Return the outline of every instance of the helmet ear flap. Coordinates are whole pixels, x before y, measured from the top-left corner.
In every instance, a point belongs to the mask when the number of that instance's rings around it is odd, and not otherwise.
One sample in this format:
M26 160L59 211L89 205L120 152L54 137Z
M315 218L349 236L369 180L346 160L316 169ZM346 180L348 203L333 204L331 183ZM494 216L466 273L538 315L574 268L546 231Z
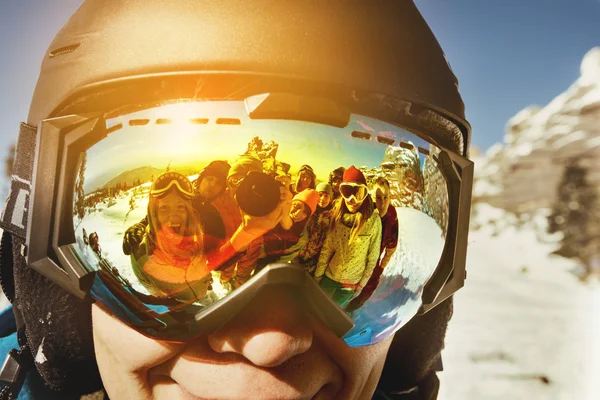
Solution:
M8 279L10 269L14 278L14 290L13 305L15 315L19 314L18 323L25 326L27 340L35 361L35 367L47 385L53 390L69 395L79 396L101 390L102 384L95 357L92 332L91 303L80 300L28 266L20 250L24 244L24 239L4 233L2 241L2 280ZM12 266L8 264L7 249L12 249ZM12 243L6 237L12 236Z
M417 315L395 334L387 356L378 389L384 392L399 392L409 390L417 385L420 393L424 392L423 399L438 398L432 394L438 389L436 372L442 371L441 352L444 347L444 342L448 323L453 313L453 298L450 297L423 315Z

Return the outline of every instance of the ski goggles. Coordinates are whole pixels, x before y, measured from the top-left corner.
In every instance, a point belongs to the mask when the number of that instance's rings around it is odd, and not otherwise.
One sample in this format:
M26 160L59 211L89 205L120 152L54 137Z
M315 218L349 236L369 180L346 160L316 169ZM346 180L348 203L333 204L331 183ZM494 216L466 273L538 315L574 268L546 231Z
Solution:
M353 197L356 201L360 202L364 200L368 194L368 188L366 185L353 183L342 183L339 187L340 193L343 198L350 201Z
M158 177L152 184L150 191L150 196L161 197L173 189L177 190L185 197L190 199L194 197L194 192L192 184L184 175L176 172L166 172ZM122 187L126 187L126 183L125 185Z
M91 299L106 311L143 334L160 340L183 341L214 331L238 315L263 288L284 284L309 312L353 347L371 345L391 336L416 315L427 311L463 286L473 163L436 142L430 135L343 109L331 100L315 99L319 107L300 108L311 104L312 99L289 94L266 94L239 100L207 101L182 99L122 108L118 111L50 118L41 122L36 130L23 124L18 146L35 146L28 159L17 158L15 175L3 217L4 228L27 239L27 264L77 296ZM356 166L368 185L341 184L342 197L332 198L332 204L286 230L274 214L287 216L294 183L304 165L312 167L316 184L327 182L332 171ZM240 182L220 192L203 193L200 181L195 192L190 183L204 176L201 171L217 159L231 168L225 176L240 176ZM367 191L381 178L389 182L391 203L386 214L382 216ZM240 242L251 222L271 223L268 230ZM311 186L293 194L316 210ZM361 208L347 206L347 197L364 198ZM100 238L92 246L89 235Z

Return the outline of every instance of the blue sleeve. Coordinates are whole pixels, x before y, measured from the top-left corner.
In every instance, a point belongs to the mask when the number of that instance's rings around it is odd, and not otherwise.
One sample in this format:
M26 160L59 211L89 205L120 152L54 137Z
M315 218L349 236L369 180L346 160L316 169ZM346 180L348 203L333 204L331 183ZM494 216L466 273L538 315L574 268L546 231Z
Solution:
M12 305L10 305L0 312L0 338L4 337L16 332L16 323L13 311L12 310Z

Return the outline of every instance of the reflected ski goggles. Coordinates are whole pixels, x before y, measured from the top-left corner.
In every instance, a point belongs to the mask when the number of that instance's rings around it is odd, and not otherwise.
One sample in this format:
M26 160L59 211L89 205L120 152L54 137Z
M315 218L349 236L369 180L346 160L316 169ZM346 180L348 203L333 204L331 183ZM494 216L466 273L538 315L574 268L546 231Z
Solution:
M177 189L182 196L191 199L194 195L194 191L191 182L185 176L178 173L165 173L156 179L152 184L150 192L150 196L160 197L164 195L172 189Z
M344 199L349 200L353 198L358 202L360 202L364 200L368 194L368 187L362 184L348 183L342 183L339 187L340 193Z
M79 297L90 296L98 305L141 333L160 340L185 341L220 328L245 309L254 297L268 286L285 285L304 305L307 311L354 347L371 345L391 336L417 314L427 311L463 285L473 163L440 146L423 133L416 134L395 125L369 117L320 106L301 113L295 108L310 102L285 101L294 95L267 94L238 101L176 101L136 108L125 113L72 116L44 120L38 128L38 145L52 150L38 151L33 179L27 235L28 264ZM340 184L340 193L325 208L318 207L315 186L341 167L357 169L368 185ZM369 192L376 180L389 183L391 203L386 214L382 216ZM291 220L291 197L304 202L313 212L302 221ZM297 179L303 166L310 166L316 177L310 181ZM346 198L363 199L359 209L346 207ZM230 177L239 178L239 185L226 185ZM220 182L225 190L207 190ZM88 239L92 233L100 238L92 244ZM209 176L212 185L201 184Z

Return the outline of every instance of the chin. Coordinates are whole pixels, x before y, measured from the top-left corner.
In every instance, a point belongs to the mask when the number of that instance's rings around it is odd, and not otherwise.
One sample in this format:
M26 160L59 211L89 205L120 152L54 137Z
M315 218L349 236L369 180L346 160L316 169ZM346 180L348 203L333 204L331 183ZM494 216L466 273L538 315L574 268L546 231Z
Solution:
M358 211L360 207L352 206L347 206L349 212L353 214L354 214Z

